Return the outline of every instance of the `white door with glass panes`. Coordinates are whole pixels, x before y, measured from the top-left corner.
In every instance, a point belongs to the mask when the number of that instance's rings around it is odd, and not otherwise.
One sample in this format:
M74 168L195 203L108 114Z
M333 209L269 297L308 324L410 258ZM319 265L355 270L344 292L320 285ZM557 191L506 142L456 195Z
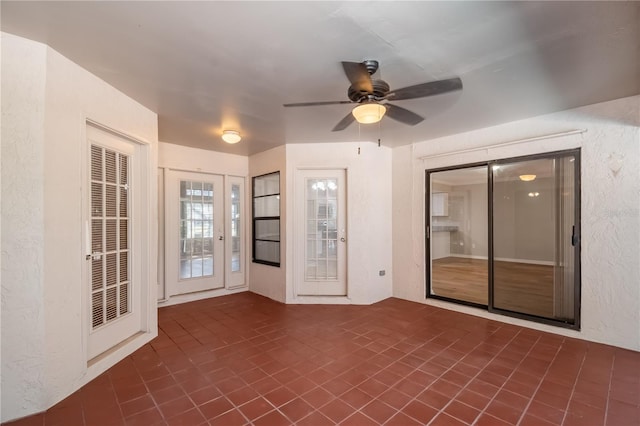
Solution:
M142 189L140 156L137 144L91 126L87 126L88 154L88 195L85 207L85 243L88 283L89 328L87 355L90 360L142 330L142 306L141 289L144 284L142 271L141 233L143 228L140 220Z
M220 288L224 287L224 274L225 224L223 207L224 203L224 188L222 176L184 171L167 170L165 176L165 274L166 290L168 296Z
M312 295L343 296L347 294L347 273L346 269L347 245L346 214L346 173L344 169L333 169L329 170L299 170L296 177L295 203L296 207L296 262L297 278L296 289L297 295Z

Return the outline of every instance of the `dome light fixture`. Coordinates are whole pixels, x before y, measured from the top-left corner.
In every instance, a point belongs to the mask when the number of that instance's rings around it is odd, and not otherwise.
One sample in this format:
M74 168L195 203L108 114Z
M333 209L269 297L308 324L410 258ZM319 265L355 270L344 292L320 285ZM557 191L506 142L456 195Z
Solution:
M238 131L232 130L224 130L222 134L222 137L223 141L229 144L234 144L240 142L241 138L241 137Z
M352 113L358 123L363 124L367 124L376 123L380 121L386 113L386 109L383 105L373 102L365 103L356 106L352 111Z
M536 179L536 175L534 174L524 174L519 176L519 179L526 182L535 180Z

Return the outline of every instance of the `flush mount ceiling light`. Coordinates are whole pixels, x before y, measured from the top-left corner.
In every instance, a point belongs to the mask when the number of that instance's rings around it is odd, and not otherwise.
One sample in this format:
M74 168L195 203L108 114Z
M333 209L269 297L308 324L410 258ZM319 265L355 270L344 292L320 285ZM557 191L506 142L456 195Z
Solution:
M356 106L352 111L352 113L358 123L364 124L368 124L375 123L379 122L386 113L386 109L384 106L377 103L366 103Z
M532 181L536 179L536 175L534 174L523 174L525 175L520 175L519 178L520 180L528 182L528 181Z
M230 130L224 130L222 134L222 138L226 143L233 144L238 143L241 139L241 137L238 131Z

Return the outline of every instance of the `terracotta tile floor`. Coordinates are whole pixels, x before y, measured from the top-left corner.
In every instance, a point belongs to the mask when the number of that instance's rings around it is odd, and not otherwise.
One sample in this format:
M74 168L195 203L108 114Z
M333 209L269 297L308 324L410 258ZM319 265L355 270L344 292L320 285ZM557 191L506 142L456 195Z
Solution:
M425 425L604 425L628 426L640 424L640 353L553 335L392 298L371 306L305 306L280 304L249 292L164 308L159 311L160 336L48 411L11 424L16 425L273 425Z

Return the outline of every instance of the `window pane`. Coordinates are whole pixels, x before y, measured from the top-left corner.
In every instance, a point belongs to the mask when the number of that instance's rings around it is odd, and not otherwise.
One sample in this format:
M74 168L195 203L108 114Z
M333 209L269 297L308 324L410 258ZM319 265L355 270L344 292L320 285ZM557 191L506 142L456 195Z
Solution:
M280 263L280 243L273 241L255 241L255 248L256 252L255 257L261 260L274 263Z
M431 237L430 242L431 264L431 294L452 299L484 305L488 305L488 274L487 167L483 166L435 172L430 174L431 195L430 210Z
M280 215L280 204L279 195L272 196L268 196L254 199L254 217L272 217Z
M254 192L253 196L257 197L274 194L279 194L280 190L280 179L279 172L257 177L254 178Z
M241 234L241 221L240 198L241 196L240 185L236 184L231 184L231 235L232 239L231 250L231 268L232 272L238 272L241 270L240 263L242 245Z
M574 279L574 253L571 238L575 215L573 156L556 158L546 158L501 164L494 174L494 306L499 309L547 318L573 321Z
M255 225L255 232L254 239L264 240L279 241L280 235L279 227L280 225L280 219L269 219L267 220L256 220Z

